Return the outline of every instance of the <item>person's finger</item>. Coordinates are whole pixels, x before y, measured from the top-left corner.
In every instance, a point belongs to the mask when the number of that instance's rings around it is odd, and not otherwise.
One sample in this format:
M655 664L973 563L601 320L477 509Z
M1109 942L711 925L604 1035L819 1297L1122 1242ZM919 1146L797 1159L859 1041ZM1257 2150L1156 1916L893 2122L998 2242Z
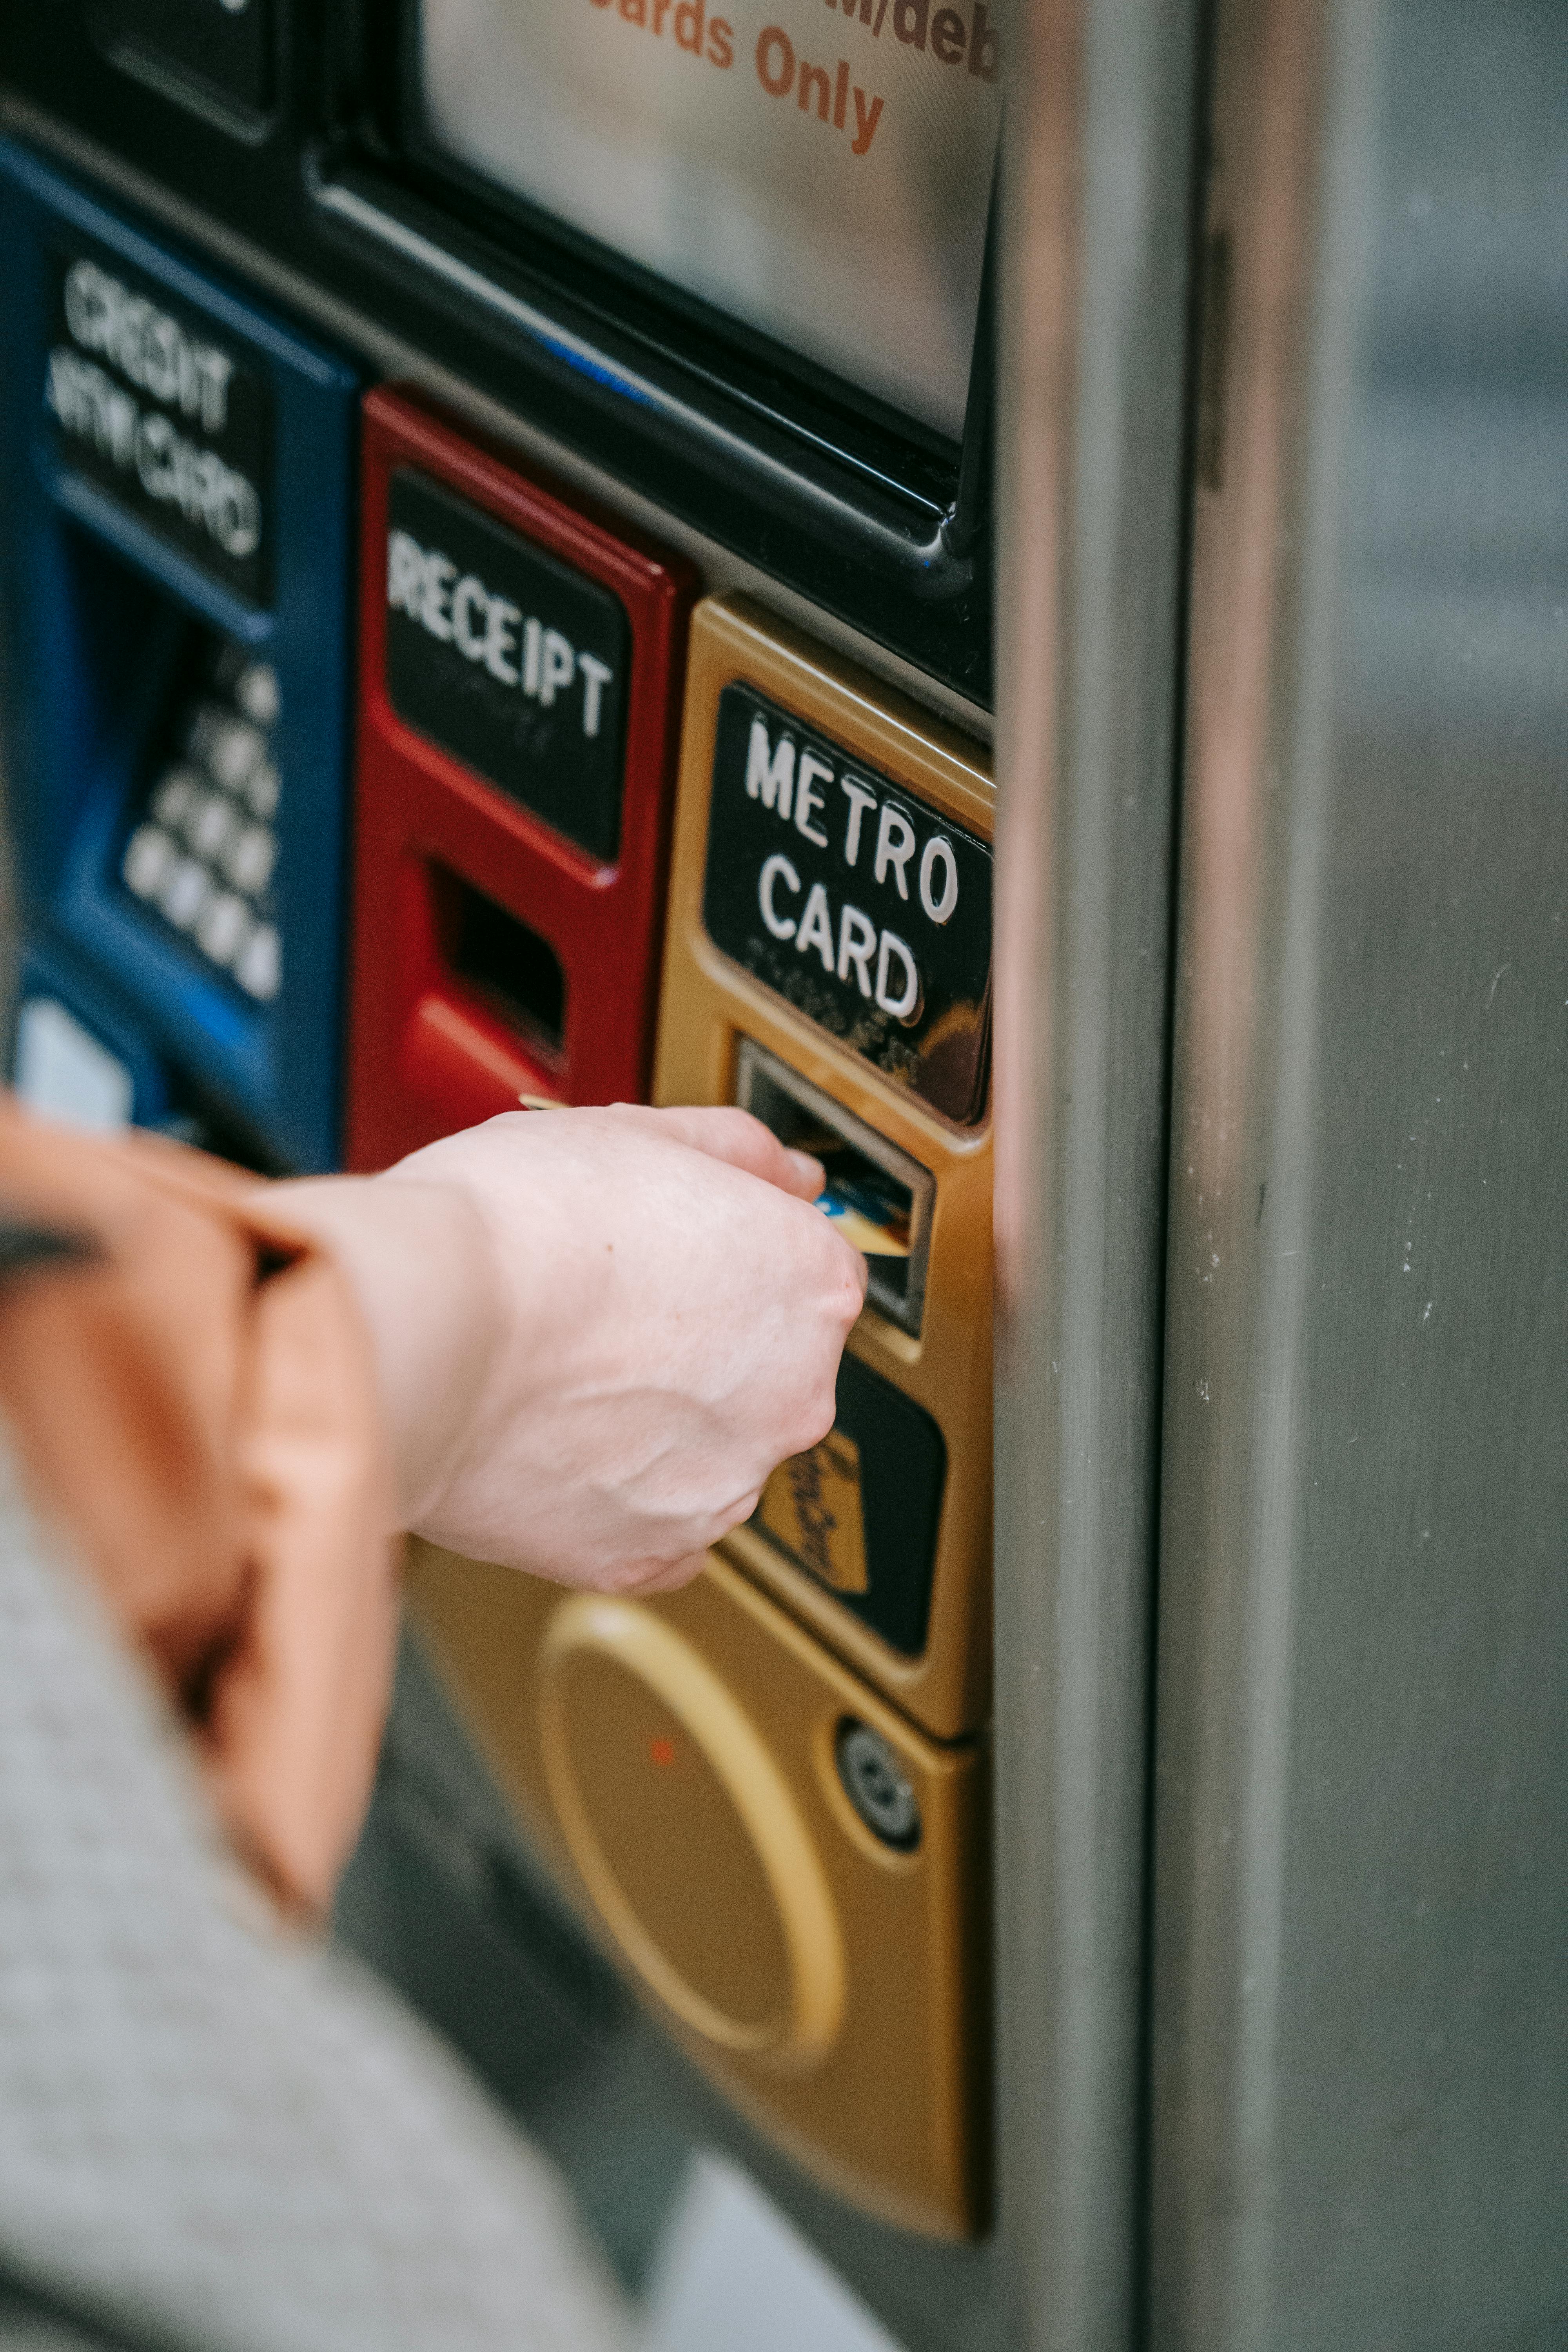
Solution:
M709 1552L704 1549L671 1561L655 1559L638 1563L617 1577L613 1589L620 1598L637 1599L679 1591L696 1579L708 1563Z
M823 1190L826 1179L821 1163L810 1154L787 1149L761 1120L735 1106L664 1108L658 1114L662 1132L709 1156L758 1177L797 1198L814 1202Z

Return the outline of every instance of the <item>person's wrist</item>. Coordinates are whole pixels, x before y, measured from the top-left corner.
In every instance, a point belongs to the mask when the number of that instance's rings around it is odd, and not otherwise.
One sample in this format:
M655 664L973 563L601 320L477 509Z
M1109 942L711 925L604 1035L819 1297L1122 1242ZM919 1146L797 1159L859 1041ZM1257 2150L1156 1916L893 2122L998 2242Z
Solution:
M273 1213L280 1205L303 1234L331 1251L351 1284L369 1336L389 1449L395 1468L401 1526L416 1528L437 1511L465 1446L496 1349L502 1342L505 1316L489 1223L462 1186L395 1168L378 1176L305 1179L271 1189Z

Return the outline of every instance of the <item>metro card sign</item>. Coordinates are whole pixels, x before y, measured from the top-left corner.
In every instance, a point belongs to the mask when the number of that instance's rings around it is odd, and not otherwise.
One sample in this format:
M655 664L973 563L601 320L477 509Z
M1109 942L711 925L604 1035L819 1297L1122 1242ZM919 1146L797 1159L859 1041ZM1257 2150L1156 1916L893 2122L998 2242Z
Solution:
M983 1115L989 1017L992 928L991 848L743 684L731 683L720 697L703 907L705 927L717 946L808 1017L955 1123L971 1124Z
M626 611L615 593L422 474L403 467L389 482L385 567L387 695L397 715L594 856L613 863L619 848L630 632Z
M74 244L53 257L54 319L42 389L61 465L88 479L225 586L257 605L271 595L269 537L273 425L269 388L262 373L205 319L190 313L119 259Z

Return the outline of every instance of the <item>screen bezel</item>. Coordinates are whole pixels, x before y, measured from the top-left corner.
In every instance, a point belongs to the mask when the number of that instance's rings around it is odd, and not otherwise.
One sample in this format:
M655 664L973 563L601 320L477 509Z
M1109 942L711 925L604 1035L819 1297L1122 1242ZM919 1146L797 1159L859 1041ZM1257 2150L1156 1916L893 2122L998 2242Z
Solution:
M417 0L348 0L340 16L337 128L306 171L310 192L360 238L367 230L450 284L489 290L495 334L531 378L571 369L570 398L559 380L539 420L622 478L982 705L990 702L990 463L994 392L992 299L994 185L962 440L955 440L506 189L443 150L428 132L423 101Z
M680 354L700 365L706 354L722 352L729 362L726 382L732 394L750 379L752 397L766 402L763 387L771 380L795 393L793 424L810 431L825 412L838 412L841 430L866 427L868 441L908 443L910 460L926 459L932 489L955 489L963 441L812 359L791 345L616 248L464 162L430 134L422 99L423 77L417 0L399 0L398 84L393 95L394 144L428 194L445 192L461 201L477 226L524 231L531 241L555 256L581 290L596 279L619 298L610 313L624 322L628 303L645 313L644 332L656 333L674 320L684 326Z

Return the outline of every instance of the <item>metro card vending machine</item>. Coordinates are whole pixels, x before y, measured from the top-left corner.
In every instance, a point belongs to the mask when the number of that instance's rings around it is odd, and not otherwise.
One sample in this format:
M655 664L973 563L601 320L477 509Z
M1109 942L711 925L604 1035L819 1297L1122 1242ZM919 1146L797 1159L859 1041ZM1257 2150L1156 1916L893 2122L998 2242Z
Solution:
M877 2316L840 2334L910 2352L1560 2352L1568 2105L1568 1742L1565 747L1563 11L1532 0L19 0L0 9L1 714L24 933L16 1068L92 1116L191 1125L269 1165L376 1160L520 1096L739 1103L825 1157L826 1202L871 1270L826 1441L790 1464L683 1593L596 1601L426 1551L377 1800L342 1921L552 2149L633 2288L690 2251L682 2165L718 2149ZM836 2342L754 2266L658 2352Z
M14 145L0 151L0 225L8 267L8 363L0 394L0 459L7 492L3 583L9 618L5 737L21 908L32 954L20 1018L23 1076L42 1051L33 1003L52 1004L59 1062L68 1019L100 1037L122 1032L136 1075L125 1110L154 1121L176 1115L265 1165L329 1168L339 1157L342 859L346 837L347 534L356 381L351 369Z
M506 1857L488 1847L468 1885L543 1889L506 1909L543 1953L584 1937L610 1958L711 2119L798 2213L826 2200L864 2277L908 2288L911 2247L944 2307L969 2289L992 2210L989 1978L992 276L1004 28L992 6L561 6L421 0L380 12L251 2L220 39L201 8L68 4L68 16L0 26L0 70L36 143L72 142L78 168L221 248L226 267L348 353L365 381L353 489L359 573L342 1150L365 1169L519 1100L740 1102L829 1168L827 1208L869 1257L871 1300L843 1366L832 1436L772 1478L755 1516L679 1597L596 1603L424 1550L410 1574L411 1616L510 1809ZM527 2044L524 2014L474 2021L455 1957L439 2013L469 2048ZM392 1732L383 1815L413 1804L417 1738L401 1716ZM448 1807L450 1851L479 1833Z

